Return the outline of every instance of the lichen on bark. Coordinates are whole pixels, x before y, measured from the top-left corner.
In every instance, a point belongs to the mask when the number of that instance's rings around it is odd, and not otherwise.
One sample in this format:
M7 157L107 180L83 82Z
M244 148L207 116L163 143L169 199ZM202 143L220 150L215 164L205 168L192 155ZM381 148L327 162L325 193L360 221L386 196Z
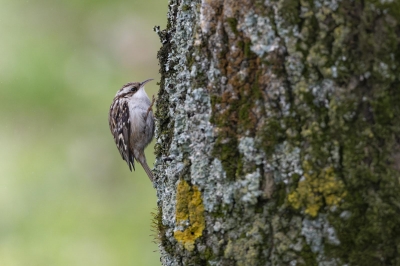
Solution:
M397 206L400 201L399 167L400 95L399 88L400 36L400 5L393 1L266 0L216 0L170 0L167 29L158 32L163 45L158 55L162 76L157 104L156 159L155 169L158 204L162 218L159 223L162 233L160 248L163 265L392 265L399 264L400 214Z
M176 203L176 220L177 224L184 227L182 231L178 230L174 232L174 236L177 241L184 245L185 248L189 251L193 251L194 247L195 240L201 236L205 227L204 211L204 207L202 202L201 193L196 186L190 187L188 183L184 180L181 180L178 184L177 190Z

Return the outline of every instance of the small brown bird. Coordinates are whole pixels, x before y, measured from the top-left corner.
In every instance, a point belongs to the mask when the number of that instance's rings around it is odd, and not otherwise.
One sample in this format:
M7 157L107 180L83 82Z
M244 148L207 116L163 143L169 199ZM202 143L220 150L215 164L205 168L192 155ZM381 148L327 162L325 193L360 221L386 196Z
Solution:
M151 181L153 182L153 175L147 164L144 152L145 147L150 143L154 135L154 119L152 111L152 103L144 90L144 85L153 79L148 79L142 82L132 82L125 85L117 92L110 107L109 116L109 123L110 129L118 149L122 157L127 163L130 170L135 169L134 164L135 159L141 164Z

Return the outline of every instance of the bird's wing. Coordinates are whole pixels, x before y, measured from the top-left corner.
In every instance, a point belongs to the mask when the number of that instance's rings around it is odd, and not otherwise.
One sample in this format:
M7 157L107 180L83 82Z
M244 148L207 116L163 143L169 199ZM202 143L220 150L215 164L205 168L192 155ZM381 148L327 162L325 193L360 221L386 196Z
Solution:
M110 127L114 128L112 131L116 145L122 157L127 163L132 172L132 167L135 171L134 162L134 158L133 153L129 147L130 139L129 141L130 135L130 128L131 130L129 115L129 109L128 104L125 100L122 104L117 104L112 114L115 122L112 126L110 121Z

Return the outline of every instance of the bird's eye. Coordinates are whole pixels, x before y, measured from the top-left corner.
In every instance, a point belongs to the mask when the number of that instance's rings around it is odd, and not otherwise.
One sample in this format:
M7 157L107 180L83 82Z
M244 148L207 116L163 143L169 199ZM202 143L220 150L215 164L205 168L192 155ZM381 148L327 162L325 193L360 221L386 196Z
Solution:
M132 87L131 90L131 92L136 92L137 91L137 87Z

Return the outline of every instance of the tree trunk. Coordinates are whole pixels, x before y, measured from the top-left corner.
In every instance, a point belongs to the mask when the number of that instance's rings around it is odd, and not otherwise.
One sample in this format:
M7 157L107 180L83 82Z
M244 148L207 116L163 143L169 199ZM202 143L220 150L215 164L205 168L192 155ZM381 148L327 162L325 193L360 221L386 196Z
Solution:
M400 265L400 203L399 166L400 92L399 84L400 46L400 5L398 1L384 0L325 1L321 0L195 0L170 0L167 27L163 32L156 28L163 45L158 54L162 75L157 103L156 161L155 170L159 212L156 219L160 243L161 261L165 265Z

